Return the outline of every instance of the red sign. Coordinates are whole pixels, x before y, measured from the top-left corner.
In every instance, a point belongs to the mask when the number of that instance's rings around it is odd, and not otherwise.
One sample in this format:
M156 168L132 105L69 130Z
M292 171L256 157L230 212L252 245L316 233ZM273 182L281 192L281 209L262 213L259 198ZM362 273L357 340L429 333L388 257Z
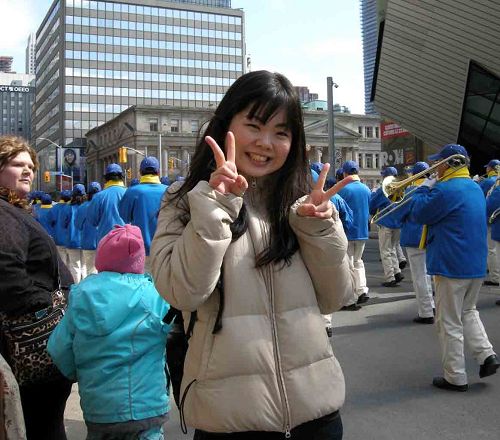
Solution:
M381 122L381 139L389 139L398 137L402 137L410 135L410 132L404 129L396 123L392 122Z

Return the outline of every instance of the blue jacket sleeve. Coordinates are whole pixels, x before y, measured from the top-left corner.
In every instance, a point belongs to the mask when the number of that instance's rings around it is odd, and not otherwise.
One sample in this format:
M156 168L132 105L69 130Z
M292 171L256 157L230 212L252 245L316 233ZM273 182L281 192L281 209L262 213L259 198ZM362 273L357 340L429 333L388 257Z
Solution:
M331 199L332 202L335 206L339 212L339 216L343 225L346 230L353 226L353 212L345 200L339 195L335 194Z
M55 364L64 376L71 380L76 381L77 379L75 362L73 349L74 329L72 318L71 309L68 307L65 315L61 321L56 327L49 338L47 350Z
M421 186L415 192L413 199L413 204L410 216L410 221L421 224L430 225L437 223L450 214L449 213L448 203L446 203L446 198L438 186L431 189Z
M379 188L376 192L372 193L371 196L369 205L369 209L370 215L375 215L378 210L381 209L385 208L387 206L391 203L389 199L383 193L381 188Z

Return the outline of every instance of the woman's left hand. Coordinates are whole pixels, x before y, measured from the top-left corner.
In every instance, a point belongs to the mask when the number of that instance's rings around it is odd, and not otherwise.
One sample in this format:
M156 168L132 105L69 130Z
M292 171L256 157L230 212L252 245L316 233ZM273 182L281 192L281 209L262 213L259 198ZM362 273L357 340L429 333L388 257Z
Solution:
M310 217L314 217L322 219L330 218L333 213L333 206L330 200L330 198L344 187L344 186L353 181L352 176L348 176L336 184L326 191L323 190L328 172L330 167L330 163L325 163L322 169L318 179L311 192L304 201L297 209L297 213L299 216Z

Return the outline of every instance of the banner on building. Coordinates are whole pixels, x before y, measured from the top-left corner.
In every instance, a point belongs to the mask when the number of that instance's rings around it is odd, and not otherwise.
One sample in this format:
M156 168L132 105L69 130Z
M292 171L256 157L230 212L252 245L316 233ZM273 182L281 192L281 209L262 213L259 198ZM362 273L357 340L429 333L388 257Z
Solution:
M415 163L417 160L417 150L421 143L415 136L395 122L388 120L384 120L381 124L381 148L385 158L385 166L392 166L397 167L398 171L403 172L404 168Z

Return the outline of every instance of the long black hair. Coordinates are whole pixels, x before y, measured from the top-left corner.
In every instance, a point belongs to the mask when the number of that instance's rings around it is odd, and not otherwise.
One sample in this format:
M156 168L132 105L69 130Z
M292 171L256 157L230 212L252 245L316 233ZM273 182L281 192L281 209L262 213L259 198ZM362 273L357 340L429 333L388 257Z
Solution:
M211 173L217 168L212 150L203 137L206 135L211 135L225 153L225 138L233 117L242 111L248 109L248 118L256 117L264 124L283 108L286 114L286 123L291 133L291 147L284 165L271 175L271 190L263 202L270 219L270 246L257 256L256 267L274 263L290 264L292 255L299 249L297 239L289 225L288 216L291 205L300 197L309 192L308 172L302 110L298 96L289 80L283 75L266 71L254 71L246 74L237 79L226 93L208 124L205 133L199 140L192 158L189 172L183 185L172 196L171 201L180 200L202 180L209 181ZM237 219L231 226L234 241L244 234L247 228L247 211L244 204ZM180 216L184 222L188 222L188 216Z

